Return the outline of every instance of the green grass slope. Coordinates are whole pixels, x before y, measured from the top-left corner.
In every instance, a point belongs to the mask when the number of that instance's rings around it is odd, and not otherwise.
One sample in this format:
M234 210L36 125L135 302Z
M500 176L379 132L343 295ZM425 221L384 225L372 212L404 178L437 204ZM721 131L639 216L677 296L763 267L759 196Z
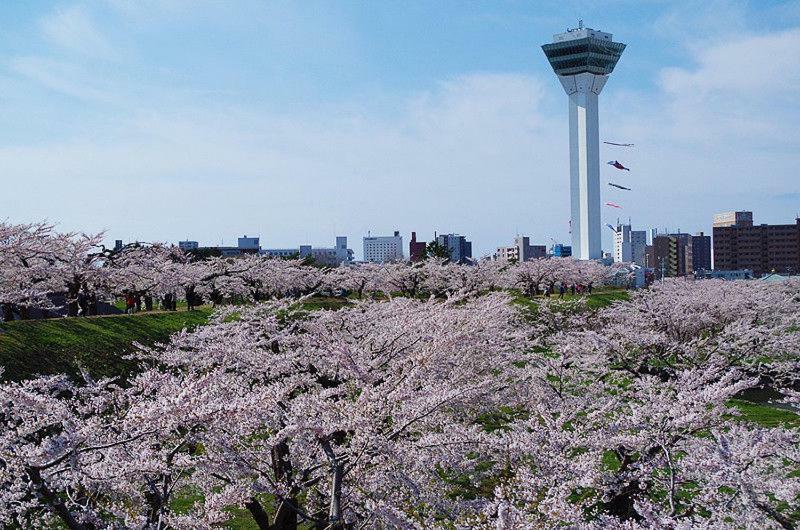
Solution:
M12 380L22 380L40 374L78 374L81 366L95 377L123 375L136 365L122 356L132 351L134 342L150 345L165 341L175 332L206 323L211 313L211 308L201 308L191 312L164 312L92 317L20 321L0 323L0 365L6 369L1 379Z

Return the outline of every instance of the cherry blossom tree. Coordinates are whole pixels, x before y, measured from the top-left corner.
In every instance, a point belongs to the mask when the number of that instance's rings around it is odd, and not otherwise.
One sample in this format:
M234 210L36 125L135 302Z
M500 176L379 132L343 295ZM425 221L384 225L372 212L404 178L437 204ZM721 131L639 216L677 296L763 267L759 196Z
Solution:
M3 307L5 321L12 319L15 307L22 318L27 318L27 310L31 308L54 309L54 305L49 295L60 293L65 295L69 316L77 316L79 312L79 296L95 297L103 284L101 265L104 255L99 245L103 234L92 235L73 233L58 233L47 222L24 225L0 224L0 303Z
M153 352L161 363L177 363L185 370L205 372L214 369L237 370L272 399L264 402L257 433L239 432L203 446L216 476L225 476L226 488L219 492L213 488L205 492L208 499L247 506L258 520L266 511L257 494L267 492L279 500L275 521L289 517L337 527L400 517L399 505L426 502L440 516L452 509L440 497L443 481L434 462L447 462L451 473L465 466L455 448L467 451L486 435L469 418L502 405L497 399L510 382L496 376L497 370L510 365L524 349L527 338L519 316L505 295L498 294L474 300L427 301L399 298L386 302L364 301L349 309L319 312L295 319L285 328L287 305L238 310L236 324L220 324L175 339L164 352ZM227 319L225 311L218 318Z
M227 521L232 506L247 509L260 528L293 530L304 524L321 528L680 528L703 527L796 528L800 509L800 437L795 429L753 424L733 406L746 392L765 387L791 405L800 402L800 284L669 280L600 310L591 309L584 297L564 302L537 297L529 311L514 304L506 288L519 288L531 296L555 284L603 282L611 270L596 263L554 258L510 264L483 261L469 267L431 260L418 264L356 265L327 270L253 255L193 261L171 247L143 244L113 255L100 247L97 236L57 233L48 225L0 225L0 302L17 307L46 304L50 294L112 293L124 288L161 297L183 289L188 300L200 296L219 305L209 325L175 335L168 344L140 349L140 370L121 379L73 381L64 376L0 383L0 525L21 527L116 528L214 528ZM335 289L389 294L359 300L339 310L306 311L303 297ZM175 500L191 495L197 502L176 513Z

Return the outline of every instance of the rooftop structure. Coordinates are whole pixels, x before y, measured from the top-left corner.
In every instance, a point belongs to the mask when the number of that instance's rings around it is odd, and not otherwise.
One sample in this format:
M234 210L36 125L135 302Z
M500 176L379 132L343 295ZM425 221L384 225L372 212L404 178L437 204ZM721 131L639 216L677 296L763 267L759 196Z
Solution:
M713 220L713 228L736 226L753 226L753 215L751 211L732 211L730 212L726 212L715 214Z

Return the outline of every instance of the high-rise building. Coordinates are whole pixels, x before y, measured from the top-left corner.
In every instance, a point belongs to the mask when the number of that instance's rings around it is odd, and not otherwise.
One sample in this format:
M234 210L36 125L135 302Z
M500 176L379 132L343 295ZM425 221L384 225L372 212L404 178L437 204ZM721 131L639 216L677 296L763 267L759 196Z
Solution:
M706 235L702 232L700 232L693 236L692 237L692 267L694 272L712 270L711 241L711 236Z
M353 251L348 248L348 242L346 236L336 236L335 240L336 244L335 251L336 259L338 263L347 262L353 261Z
M391 236L368 236L363 238L363 243L364 261L378 263L398 261L404 261L402 238L398 230Z
M611 34L587 28L580 22L578 28L553 36L553 42L541 46L569 98L571 219L572 245L575 257L579 259L597 259L602 257L601 236L598 96L622 54L626 44L614 42Z
M635 231L631 229L631 225L618 225L615 230L614 237L614 253L613 258L615 262L619 262L634 263L640 266L645 266L645 257L646 241L647 235L646 231Z
M647 245L651 246L653 244L653 240L656 236L658 233L658 229L656 228L651 228L648 230L648 234Z
M664 276L671 277L677 277L691 275L693 271L692 246L692 235L684 233L678 233L674 234L659 234L653 239L652 252L653 269L657 278Z
M437 243L448 250L450 262L462 264L467 263L472 257L472 243L466 240L466 236L452 233L450 234L439 234L436 238Z
M505 261L515 261L519 262L534 259L546 257L546 245L531 245L529 236L519 236L514 239L514 246L504 247L498 247L494 257L496 260Z
M115 240L115 245L114 250L118 252L122 250L123 246L123 240L117 239L119 240Z
M423 261L426 257L427 254L426 249L426 242L422 241L417 241L416 236L416 232L411 232L411 240L409 244L409 254L411 262L416 262Z
M713 232L713 264L715 270L735 270L750 269L756 277L771 272L795 274L800 270L800 218L797 218L795 224L775 225L753 225L752 212L734 212L738 214L748 214L733 219L733 223L717 222L719 215L715 217Z

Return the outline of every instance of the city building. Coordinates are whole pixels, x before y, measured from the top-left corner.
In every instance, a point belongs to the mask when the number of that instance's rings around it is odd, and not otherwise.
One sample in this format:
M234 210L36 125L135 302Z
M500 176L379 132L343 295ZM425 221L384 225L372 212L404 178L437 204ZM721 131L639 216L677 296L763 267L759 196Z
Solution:
M196 241L191 241L187 240L185 241L179 241L178 245L181 250L187 251L191 250L195 250L199 248L199 243Z
M653 243L653 239L655 238L658 233L658 229L656 228L650 228L648 231L648 236L647 245L652 245Z
M310 245L301 245L299 248L299 256L302 258L309 258L313 259L315 264L326 266L337 266L343 263L348 263L353 261L353 251L347 248L347 236L336 236L336 246L332 248L314 248Z
M618 224L614 232L614 252L613 256L614 262L623 263L634 263L643 267L645 266L645 256L647 233L646 231L633 231L630 224L624 225Z
M353 251L347 247L347 236L337 236L335 240L335 247L329 248L317 248L310 245L301 245L297 248L270 249L266 249L259 251L263 255L279 258L304 258L313 259L315 264L325 266L337 266L343 263L348 263L353 261Z
M398 230L391 236L373 236L369 235L363 238L363 245L364 261L369 262L380 263L398 261L404 261L402 238Z
M427 253L426 248L427 247L426 242L422 241L417 241L416 236L416 232L411 232L411 240L409 244L409 254L411 262L416 262L423 261L426 257Z
M719 214L714 217L713 236L713 261L714 269L728 270L749 269L758 277L771 272L795 274L800 270L800 218L797 218L795 224L771 225L763 224L754 226L751 212L730 212L723 214Z
M116 240L115 239L115 243L114 250L118 252L122 250L123 246L123 240L118 240L120 239Z
M547 254L545 245L531 245L529 236L519 236L514 239L514 246L504 247L498 247L494 257L495 260L506 261L515 261L519 262L534 259L546 257Z
M261 255L270 257L275 258L283 258L287 259L294 258L298 258L300 255L299 248L284 248L280 249L262 249L260 253Z
M702 270L712 270L711 236L706 235L702 232L700 232L693 236L692 237L692 268L695 273Z
M450 233L452 234L441 234L436 237L437 243L448 250L450 262L462 264L469 262L472 257L472 243L466 240L466 236Z
M654 269L656 278L669 277L679 277L693 274L692 243L692 235L684 233L675 234L657 234L653 240L652 255L648 260L648 265Z
M238 238L238 243L237 247L240 254L246 253L257 254L260 250L259 237L249 237L246 235L243 236Z
M753 226L753 216L751 211L732 211L730 212L726 212L715 214L713 220L713 228L737 226Z
M700 279L712 279L735 280L740 280L753 279L753 275L752 271L747 269L741 270L709 270L700 270L695 272L695 278Z
M219 246L217 247L211 247L215 250L220 254L218 255L226 257L241 256L242 252L238 247L229 247Z
M554 257L568 257L572 256L572 247L558 243L552 246L551 251L551 255Z
M519 249L515 246L511 246L509 247L497 247L495 254L493 255L493 259L497 261L519 261Z
M569 98L571 221L572 245L575 257L579 259L596 259L602 257L601 240L601 225L598 97L625 48L625 44L614 42L611 34L587 28L580 22L578 28L553 36L553 42L541 47Z

